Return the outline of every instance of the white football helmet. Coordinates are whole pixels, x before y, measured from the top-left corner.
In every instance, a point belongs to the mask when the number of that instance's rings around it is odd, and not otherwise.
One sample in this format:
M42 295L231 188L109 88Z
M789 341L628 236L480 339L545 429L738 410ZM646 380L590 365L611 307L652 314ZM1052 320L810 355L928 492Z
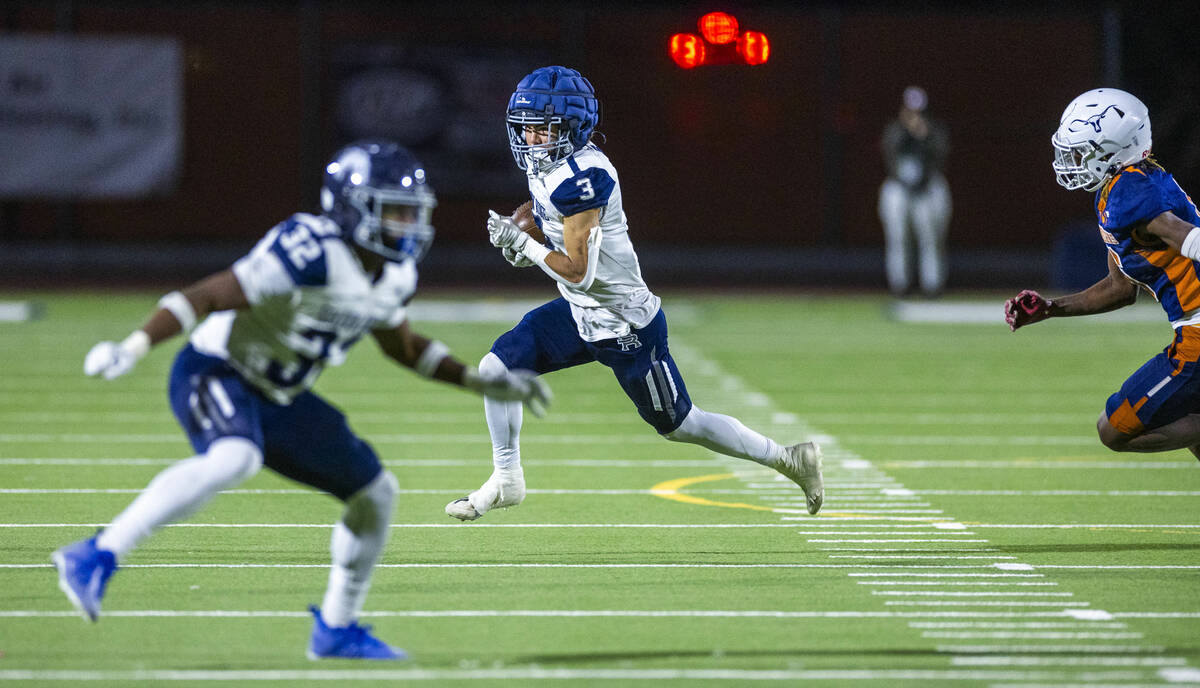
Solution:
M1073 100L1063 112L1058 129L1052 137L1055 154L1053 166L1059 184L1069 190L1084 188L1089 191L1096 191L1122 168L1140 161L1149 155L1152 143L1150 122L1146 106L1136 97L1124 91L1110 88L1088 90Z

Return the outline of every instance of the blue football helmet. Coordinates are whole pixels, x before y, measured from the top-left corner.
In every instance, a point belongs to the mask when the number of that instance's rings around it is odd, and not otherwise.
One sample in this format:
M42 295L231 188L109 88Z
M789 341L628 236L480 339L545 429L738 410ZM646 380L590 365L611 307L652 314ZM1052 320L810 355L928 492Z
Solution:
M586 145L600 119L600 108L591 83L576 70L560 66L547 66L535 70L520 81L507 106L506 123L512 153L519 168L532 175L546 172ZM525 127L548 128L550 142L542 144L527 144L525 137Z
M340 149L326 166L321 193L321 206L325 214L341 228L343 235L365 249L390 261L401 262L407 259L421 261L432 242L435 230L431 223L432 210L436 205L435 195L428 184L424 168L410 152L396 143L384 140L363 140Z

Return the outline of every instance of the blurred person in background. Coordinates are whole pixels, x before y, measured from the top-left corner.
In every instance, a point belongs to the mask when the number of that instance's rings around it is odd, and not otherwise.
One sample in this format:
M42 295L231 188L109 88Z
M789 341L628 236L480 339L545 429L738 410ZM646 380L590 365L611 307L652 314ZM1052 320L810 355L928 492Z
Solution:
M406 657L357 623L376 563L386 543L398 486L370 445L351 430L341 412L310 389L326 365L341 365L352 345L369 333L388 357L421 375L496 398L529 404L539 416L549 396L544 384L527 372L479 371L454 359L445 345L410 331L406 308L416 289L418 263L434 239L430 221L435 198L422 166L407 150L389 141L371 140L343 147L326 166L321 195L322 215L297 213L270 230L250 253L225 270L163 297L144 325L121 342L99 342L86 354L84 373L112 380L129 372L153 345L190 330L189 340L175 358L168 385L170 405L197 454L163 469L131 504L94 537L63 547L52 555L63 593L91 621L97 620L108 580L127 555L158 528L192 515L218 493L246 481L265 466L279 474L330 494L345 503L342 518L334 525L330 547L333 561L322 607L310 606L314 619L308 657L395 660Z
M559 297L527 313L515 327L498 338L479 364L480 371L534 370L539 375L596 361L609 368L643 420L667 440L695 444L725 455L748 460L776 470L803 488L808 513L817 514L824 498L820 447L812 441L785 446L751 429L733 417L704 410L693 404L682 376L669 350L667 319L660 300L645 284L630 236L617 172L609 159L591 139L599 120L599 103L590 82L576 70L554 65L537 69L520 81L507 104L506 119L510 148L518 167L525 172L531 198L511 219L491 211L487 226L491 242L515 268L537 266L557 284ZM493 447L493 473L479 489L446 505L446 513L461 520L475 520L491 509L519 505L525 496L525 482L520 459L521 404L484 395L485 416ZM522 208L530 215L524 227L520 224Z
M949 136L945 125L927 115L928 98L925 90L916 86L910 86L903 91L902 104L898 117L885 127L881 144L888 175L880 188L879 213L884 228L886 247L886 273L889 289L895 296L906 296L918 290L927 297L936 297L943 290L946 279L946 234L951 214L951 198L948 185L942 172L949 150ZM917 267L918 283L913 280L913 264Z
M1104 446L1121 452L1158 452L1187 448L1200 459L1200 278L1200 216L1194 203L1174 179L1151 157L1152 139L1148 109L1138 98L1122 90L1102 88L1083 93L1068 105L1051 140L1055 153L1053 168L1059 184L1069 190L1083 189L1093 193L1100 236L1108 251L1108 275L1085 290L1050 300L1028 289L1005 303L1005 318L1012 330L1050 318L1089 315L1111 311L1135 303L1140 288L1152 293L1165 312L1176 335L1164 350L1137 369L1108 400L1096 428Z

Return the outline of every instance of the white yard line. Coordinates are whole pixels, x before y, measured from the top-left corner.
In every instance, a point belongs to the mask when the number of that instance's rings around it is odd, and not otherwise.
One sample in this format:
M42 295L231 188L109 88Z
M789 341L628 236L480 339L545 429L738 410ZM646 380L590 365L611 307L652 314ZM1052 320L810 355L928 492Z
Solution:
M998 556L994 555L988 556L967 555L963 556L929 555L828 555L833 560L984 560L988 561L1005 560L1015 560L1016 557L1008 555Z
M795 534L804 535L851 535L862 536L866 535L875 536L893 536L897 534L890 531L838 531L832 532L827 529L819 529L821 530L803 531L795 531ZM961 535L974 535L975 533L971 531L963 531Z
M991 629L1072 629L1084 628L1091 629L1123 629L1127 627L1125 623L1113 622L1084 622L1078 621L1068 622L1048 621L1026 622L959 621L915 621L908 624L910 628L926 630L959 629L984 628Z
M1060 631L927 631L920 634L922 638L959 640L970 639L1012 640L1018 639L1037 640L1136 640L1145 637L1141 632L1096 632L1084 631L1078 632Z
M599 563L592 564L556 563L528 563L524 562L496 563L455 562L451 563L377 563L376 568L417 569L440 568L455 569L488 568L603 569L803 569L904 568L968 568L961 566L924 565L840 564L770 563ZM313 564L291 564L231 563L168 563L122 564L121 568L171 569L176 568L213 569L280 569L329 568L329 563ZM0 569L45 569L54 568L52 563L0 564ZM980 566L973 566L969 568L983 568Z
M994 581L874 581L858 580L856 584L867 586L897 586L901 585L924 586L985 586L1034 587L1058 586L1057 582L1047 581L1032 582Z
M1116 633L1090 632L1076 632L1044 630L963 630L956 632L949 630L927 630L919 636L936 640L1140 640L1146 636L1136 632Z
M258 681L287 682L344 681L366 681L377 683L392 681L434 681L445 684L455 681L613 681L617 682L703 680L746 681L881 681L888 683L899 681L1061 681L1075 678L1072 672L1043 670L984 669L914 670L797 669L781 670L697 669L548 669L531 667L525 668L468 669L383 669L273 670L174 670L108 671L100 670L60 671L7 669L0 671L0 681L78 682L105 681L117 683L182 681L197 682L207 681L244 683ZM1124 680L1127 686L1133 674L1125 672L1090 672L1086 677L1095 680Z
M167 443L172 444L182 444L185 440L183 433L153 434L116 433L112 434L92 433L0 433L0 443L40 444L44 443L59 444L115 445ZM532 436L524 442L528 445L551 444L555 445L584 443L597 444L661 444L664 440L652 435L630 434L575 434L553 435L541 434ZM383 434L373 433L368 437L373 444L436 444L475 443L490 444L490 436L485 434L442 433L401 433Z
M921 489L912 491L914 495L925 496L990 496L1049 497L1077 496L1098 497L1134 497L1143 496L1166 497L1191 497L1200 496L1200 491L1192 490L960 490L938 489Z
M142 492L144 488L0 488L0 494L90 495L95 494L136 494ZM649 489L527 489L526 494L585 496L654 496L656 491ZM221 495L283 495L312 496L325 498L329 495L313 489L231 489L220 492ZM399 489L397 493L410 495L421 494L439 495L444 494L465 494L475 488L465 486L461 488L441 489ZM748 490L740 494L755 494ZM701 493L700 489L688 492Z
M850 573L849 576L854 577L936 577L944 578L949 577L984 577L988 578L1017 577L1029 578L1034 577L1044 577L1044 574L1035 573L1031 574L1003 573ZM955 567L958 568L967 568L965 567Z
M1079 602L1070 600L1050 601L1006 600L1002 601L958 600L888 600L884 604L890 606L946 607L955 606L1000 607L1067 607L1076 608L1089 606L1088 602Z
M1176 462L1132 460L1122 461L1020 460L896 460L880 462L886 468L911 469L980 469L984 468L1009 470L1026 469L1068 469L1073 470L1092 469L1141 470L1161 469L1180 470L1195 470L1194 462L1180 461ZM1087 439L1088 446L1095 443L1095 439Z
M706 618L809 619L1034 619L1060 620L1069 618L1066 611L880 611L846 610L612 610L605 609L585 610L557 609L535 610L525 609L453 609L449 610L399 610L363 611L362 618L428 618L432 619L455 618ZM266 618L311 619L311 614L303 610L107 610L102 613L105 618L204 618L227 619ZM76 618L80 613L72 610L0 610L0 618ZM1167 612L1131 612L1115 616L1157 619L1178 618Z
M976 528L1013 529L1200 529L1200 524L1179 524L1174 524L971 524Z
M1116 618L1141 618L1164 619L1200 619L1200 611L1181 611L1177 612L1112 612L1112 616Z
M583 459L530 459L521 461L524 466L547 466L581 468L713 468L713 461L690 460ZM0 458L0 465L83 466L95 466L166 465L187 457L179 456L172 458L106 458L30 457ZM478 457L458 459L449 458L385 460L384 464L390 467L417 468L434 468L459 466L477 468L481 465Z
M992 565L881 564L729 563L606 563L588 564L515 562L505 563L456 562L450 563L415 563L377 563L378 568L416 569L425 568L467 568L634 569L638 568L661 569L679 568L684 569L858 569L864 568L897 569L947 569L992 568ZM168 563L122 564L122 568L279 569L328 568L328 564L242 563ZM1093 570L1122 569L1141 570L1198 570L1200 565L1131 565L1127 566L1093 565L1039 565L1038 568ZM998 574L852 573L849 576L902 576L906 577L925 576L985 576ZM0 569L50 569L53 565L48 563L2 563ZM946 557L943 559L979 559L982 557ZM887 582L879 585L904 584ZM929 583L913 582L919 586ZM988 557L988 560L1007 557Z
M1041 654L1054 653L1102 654L1125 654L1164 653L1166 648L1160 645L1095 645L1087 644L1055 645L1050 644L1020 645L939 645L935 648L937 652L954 654L1023 653Z
M983 655L981 656L958 656L951 658L951 665L956 666L1185 666L1188 660L1181 657L1146 657L1142 656L1122 657L1059 657L1025 656Z
M522 528L563 529L621 528L638 529L744 529L769 528L796 528L790 524L755 523L741 524L635 524L631 523L619 524L584 524L526 523L522 524L472 523L402 523L390 525L398 529L413 528L444 528L469 530L480 529L518 529ZM267 528L326 529L333 527L333 523L300 524L294 523L176 523L162 526L168 528L218 528L241 529ZM108 527L109 523L0 523L0 528L93 528Z
M1074 597L1074 593L1070 592L998 592L984 591L974 592L952 591L873 591L872 595L885 596L927 596L950 597L991 597L1010 596L1033 597Z
M845 519L828 519L823 512L818 518L800 518L784 517L779 520L795 521L799 520L808 521L804 527L831 529L867 527L879 529L910 529L937 530L939 534L947 534L954 535L965 531L958 531L945 533L944 529L953 523L946 521L931 521L922 519L917 523L878 523L876 519L855 518ZM871 521L867 524L855 523L857 521ZM895 535L913 533L889 533Z
M923 553L930 552L958 553L965 552L994 552L1001 551L997 548L985 547L961 548L865 548L841 547L827 547L825 548L816 548L820 551L840 551L863 552L919 552Z
M934 542L957 543L986 543L990 541L983 539L965 539L943 538L917 539L890 538L888 539L808 539L807 541L811 543L929 543Z

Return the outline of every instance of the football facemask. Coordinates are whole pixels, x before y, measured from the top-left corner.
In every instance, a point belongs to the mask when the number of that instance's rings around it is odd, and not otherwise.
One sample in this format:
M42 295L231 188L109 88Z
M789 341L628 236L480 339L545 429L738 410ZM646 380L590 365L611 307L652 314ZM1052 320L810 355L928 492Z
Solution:
M425 256L434 238L435 230L431 223L432 212L436 204L432 194L423 189L400 192L391 190L385 191L369 188L356 189L350 193L349 202L359 209L362 218L352 234L354 241L368 250L394 262L401 262L409 257L417 263Z
M549 116L527 111L509 111L506 118L510 147L519 168L532 174L548 172L572 154L576 149L570 140L568 128L563 125L563 118L558 116ZM547 140L539 143L529 143L526 134L527 129L539 130L545 133Z

